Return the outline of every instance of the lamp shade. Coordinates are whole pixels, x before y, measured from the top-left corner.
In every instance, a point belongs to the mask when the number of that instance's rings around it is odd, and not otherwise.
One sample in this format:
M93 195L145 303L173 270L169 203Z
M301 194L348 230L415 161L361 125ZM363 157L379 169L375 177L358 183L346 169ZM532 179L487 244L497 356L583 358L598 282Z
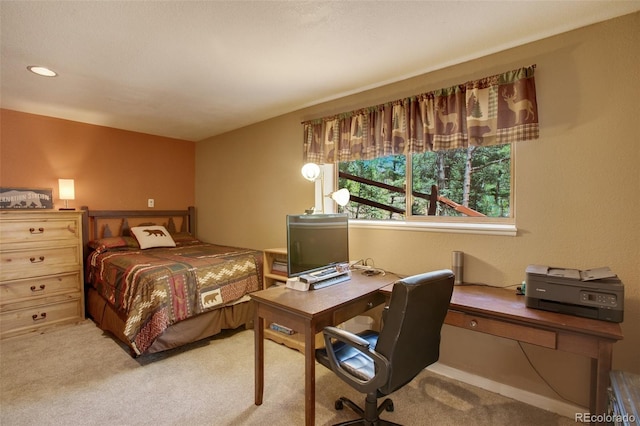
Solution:
M59 179L59 200L75 200L74 180L72 179Z
M330 194L330 197L339 205L343 207L349 202L350 198L350 194L348 189L344 188L341 189Z
M301 172L304 178L312 182L319 178L321 174L321 170L318 164L312 163L307 163L302 166Z

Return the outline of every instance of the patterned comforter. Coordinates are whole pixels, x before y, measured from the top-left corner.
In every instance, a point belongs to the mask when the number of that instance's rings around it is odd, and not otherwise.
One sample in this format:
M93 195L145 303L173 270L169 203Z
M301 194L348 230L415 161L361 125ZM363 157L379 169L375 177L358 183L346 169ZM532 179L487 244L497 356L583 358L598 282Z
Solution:
M114 237L107 243L96 244L87 261L87 274L89 282L126 320L124 333L137 355L142 354L166 328L175 323L208 311L232 304L251 292L262 289L262 252L253 250L203 243L195 239L182 243L174 248L157 248L142 250L127 245L126 237Z

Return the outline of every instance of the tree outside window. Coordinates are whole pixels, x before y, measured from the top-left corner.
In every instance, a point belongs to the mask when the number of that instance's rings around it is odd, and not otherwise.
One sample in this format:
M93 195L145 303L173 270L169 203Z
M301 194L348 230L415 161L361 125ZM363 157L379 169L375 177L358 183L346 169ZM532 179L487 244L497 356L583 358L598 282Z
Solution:
M396 155L367 160L358 160L339 163L339 188L347 188L351 194L351 201L342 210L354 219L395 220L459 217L480 218L513 218L511 181L512 163L512 144L485 146L470 146L465 148L407 155Z

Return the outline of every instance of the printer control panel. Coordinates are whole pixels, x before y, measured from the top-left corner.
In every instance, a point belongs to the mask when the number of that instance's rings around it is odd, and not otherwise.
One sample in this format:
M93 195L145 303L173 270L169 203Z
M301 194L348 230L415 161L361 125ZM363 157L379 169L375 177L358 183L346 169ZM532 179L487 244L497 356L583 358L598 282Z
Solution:
M615 294L610 294L588 291L580 291L580 299L582 303L603 306L615 307L617 304L617 298Z

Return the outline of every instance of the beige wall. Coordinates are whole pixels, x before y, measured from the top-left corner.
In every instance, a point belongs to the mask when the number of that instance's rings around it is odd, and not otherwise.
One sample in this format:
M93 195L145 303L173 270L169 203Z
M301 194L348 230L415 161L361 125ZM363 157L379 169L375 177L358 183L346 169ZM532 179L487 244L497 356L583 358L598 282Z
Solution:
M182 209L195 203L195 142L167 138L64 120L2 109L0 113L0 186L7 187L53 188L55 208L63 205L58 199L58 178L72 178L75 182L75 200L70 202L70 207L88 206L93 209L147 209L147 198L155 199L155 209Z
M625 320L622 326L625 339L614 347L614 367L640 373L640 220L639 126L640 108L640 13L636 13L366 92L318 105L197 143L196 148L196 198L200 237L213 241L262 248L285 245L284 217L289 213L300 213L313 204L313 185L301 178L302 138L301 121L380 103L537 63L536 78L541 139L517 144L515 169L517 237L418 232L351 229L351 259L371 257L378 266L406 275L450 266L450 252L457 249L466 252L465 279L497 286L509 286L522 282L527 264L535 263L577 268L610 266L625 283ZM553 398L561 399L540 379L517 343L446 327L443 339L442 363ZM587 407L588 360L523 344L523 347L536 369L564 398Z

